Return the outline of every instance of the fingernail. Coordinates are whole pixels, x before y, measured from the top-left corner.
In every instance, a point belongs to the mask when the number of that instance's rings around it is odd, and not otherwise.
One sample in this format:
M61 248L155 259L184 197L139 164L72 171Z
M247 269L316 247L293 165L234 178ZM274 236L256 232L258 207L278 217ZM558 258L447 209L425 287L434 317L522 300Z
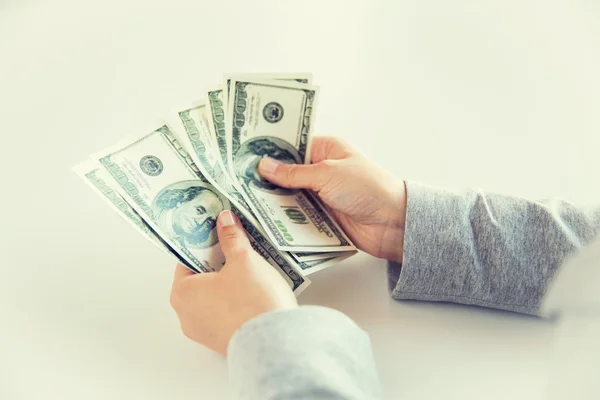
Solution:
M260 171L269 174L274 174L279 165L283 163L275 159L266 157L268 158L263 158L260 163L259 166Z
M233 225L236 223L234 214L229 210L225 210L220 213L219 218L218 220L222 227L227 227Z

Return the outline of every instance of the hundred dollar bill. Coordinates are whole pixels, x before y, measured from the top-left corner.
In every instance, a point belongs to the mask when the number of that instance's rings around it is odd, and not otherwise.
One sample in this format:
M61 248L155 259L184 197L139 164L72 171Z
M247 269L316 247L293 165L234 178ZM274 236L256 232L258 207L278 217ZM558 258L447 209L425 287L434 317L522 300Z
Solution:
M226 109L228 105L228 96L231 80L235 78L284 80L310 84L312 80L312 74L308 73L259 73L255 74L239 74L226 76L224 86L207 92L207 118L209 122L209 129L216 141L224 168L227 174L230 170L229 163L227 137L225 127L225 123Z
M330 258L335 258L341 256L349 256L353 255L357 253L357 251L352 251L348 252L345 251L343 252L299 252L291 253L295 260L302 262L306 262L320 260Z
M218 147L215 138L211 134L209 128L209 123L207 115L208 107L203 103L198 103L190 108L177 112L177 118L173 118L168 121L176 128L174 132L204 176L231 201L246 214L247 218L251 219L255 219L248 204L238 190L235 181L228 174L225 169L217 152Z
M229 103L229 97L231 89L231 84L232 80L276 80L293 81L306 84L312 84L312 73L252 73L250 74L232 74L224 76L224 101L227 106Z
M225 127L225 115L226 104L223 97L224 96L224 92L222 88L211 90L207 92L207 102L208 108L206 113L210 132L215 141L225 173L229 174L229 160L227 154L227 137Z
M219 270L226 260L219 244L216 229L216 220L222 210L231 209L240 219L249 236L253 248L282 273L292 288L298 293L308 285L308 280L296 273L288 259L273 247L265 237L203 176L188 154L178 142L169 128L165 125L146 135L121 144L97 155L97 159L119 186L118 190L150 227L184 259L199 271L206 272Z
M270 238L280 250L314 252L355 250L354 246L313 194L305 190L281 188L263 179L257 171L258 164L263 157L270 157L289 164L310 162L310 140L317 89L309 85L282 81L232 80L231 93L226 121L228 138L232 149L228 152L230 172L237 180L240 191Z
M252 212L250 207L238 190L233 179L227 174L215 151L216 145L214 138L210 133L206 114L207 106L202 103L197 103L197 105L182 111L177 112L178 120L171 120L173 125L179 128L174 131L175 135L180 138L180 142L186 149L204 176L242 212L251 223L261 230L260 224ZM293 259L297 259L292 253Z
M306 84L312 84L312 73L279 73L250 73L225 75L223 87L224 91L223 95L226 106L229 104L229 98L232 80L276 80L293 81Z
M306 276L311 274L325 269L331 266L339 263L345 260L355 254L357 252L344 252L347 254L342 254L336 257L309 261L299 262L298 265L303 275Z
M104 170L100 167L98 163L91 160L87 160L73 168L74 172L119 215L140 233L161 250L185 264L187 264L140 216L114 188L114 183ZM197 272L199 272L188 264L188 267Z
M207 106L203 103L198 102L196 106L177 112L178 119L172 119L172 125L178 128L174 132L188 152L205 177L233 203L256 227L260 226L250 207L239 192L232 178L224 172L224 168L215 150L216 144L208 129ZM304 261L336 257L344 253L333 252L324 253L305 253L300 257L294 253L290 253L296 261Z

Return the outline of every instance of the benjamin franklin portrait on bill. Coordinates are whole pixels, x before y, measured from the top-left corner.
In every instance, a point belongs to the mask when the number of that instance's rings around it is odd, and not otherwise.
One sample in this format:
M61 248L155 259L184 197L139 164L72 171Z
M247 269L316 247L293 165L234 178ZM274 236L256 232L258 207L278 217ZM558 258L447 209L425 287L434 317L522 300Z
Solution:
M158 225L168 236L191 248L208 248L214 245L218 240L216 229L216 222L220 212L229 207L229 203L215 188L208 184L196 181L184 181L168 186L159 193L153 201L152 208Z
M285 195L292 195L298 191L297 189L290 189L282 188L273 184L262 178L258 171L258 164L262 158L269 157L280 161L287 164L301 164L302 162L296 149L291 145L285 141L274 137L258 137L243 143L233 158L233 168L238 179L242 180L250 186L260 190Z

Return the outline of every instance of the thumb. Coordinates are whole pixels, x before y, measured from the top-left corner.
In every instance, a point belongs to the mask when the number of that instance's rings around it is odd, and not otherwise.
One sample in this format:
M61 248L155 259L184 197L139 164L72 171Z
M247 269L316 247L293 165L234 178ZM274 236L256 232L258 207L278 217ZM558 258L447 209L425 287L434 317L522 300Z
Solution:
M321 164L304 165L300 164L286 164L271 158L263 158L259 164L259 171L262 176L275 184L285 188L303 188L317 191L321 190L324 184L323 181L324 176L319 172Z
M229 210L225 210L220 213L217 223L217 229L219 241L222 250L225 256L226 260L235 257L235 255L248 250L252 250L251 246L245 231L240 222L233 212Z

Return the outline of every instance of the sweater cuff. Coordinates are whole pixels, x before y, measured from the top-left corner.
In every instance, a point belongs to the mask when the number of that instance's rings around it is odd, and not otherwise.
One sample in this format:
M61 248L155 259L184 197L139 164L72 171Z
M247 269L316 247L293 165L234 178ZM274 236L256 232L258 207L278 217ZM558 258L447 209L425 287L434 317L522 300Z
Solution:
M249 321L240 328L231 339L228 350L228 357L230 384L239 398L250 399L293 398L315 398L310 395L330 395L334 398L379 398L379 385L369 338L352 320L342 313L328 308L313 306L303 306L298 308L277 311L264 314Z
M402 265L390 262L388 266L388 279L390 293L394 299L426 300L459 302L469 304L469 300L461 296L463 287L457 287L448 291L448 279L461 282L456 275L461 273L461 269L452 267L463 262L471 264L469 243L472 243L472 238L466 237L472 229L465 229L465 223L469 225L468 208L468 197L462 194L413 182L406 182L407 192L407 210Z

